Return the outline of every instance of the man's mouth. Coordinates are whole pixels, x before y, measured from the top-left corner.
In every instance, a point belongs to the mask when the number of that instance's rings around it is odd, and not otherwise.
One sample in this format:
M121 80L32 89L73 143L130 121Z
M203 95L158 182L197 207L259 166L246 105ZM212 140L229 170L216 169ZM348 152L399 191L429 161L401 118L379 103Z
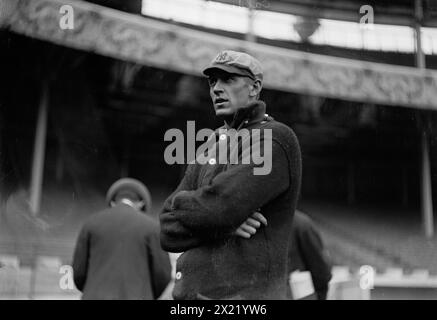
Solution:
M217 105L221 104L225 102L227 102L227 100L222 98L216 98L214 101L215 104Z

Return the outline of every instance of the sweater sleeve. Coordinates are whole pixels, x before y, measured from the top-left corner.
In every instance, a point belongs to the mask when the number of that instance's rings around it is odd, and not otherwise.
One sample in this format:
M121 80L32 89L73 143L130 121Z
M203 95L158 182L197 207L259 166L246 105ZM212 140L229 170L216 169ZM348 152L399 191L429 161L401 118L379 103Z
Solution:
M172 213L174 221L182 228L189 230L199 236L209 239L228 236L255 211L288 189L290 182L289 162L285 151L278 141L273 140L272 145L271 171L267 174L254 175L254 170L257 166L252 163L232 165L225 171L218 174L209 184L195 190L178 192L174 197Z
M160 215L160 242L163 249L169 252L182 252L194 247L198 246L202 243L202 239L194 235L194 234L190 229L183 225L177 220L173 211L173 203L175 195L183 191L192 190L195 186L194 181L197 176L195 165L188 165L187 169L183 178L176 190L168 197L164 203L164 205Z

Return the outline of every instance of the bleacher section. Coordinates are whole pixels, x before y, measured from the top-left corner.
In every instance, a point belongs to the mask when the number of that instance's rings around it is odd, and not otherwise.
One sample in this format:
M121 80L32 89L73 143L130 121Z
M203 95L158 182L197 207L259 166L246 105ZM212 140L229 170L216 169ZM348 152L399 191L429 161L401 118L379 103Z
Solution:
M394 299L437 298L437 240L426 240L422 235L420 225L420 214L414 222L414 215L396 214L393 210L337 205L319 202L302 202L299 208L310 215L319 227L334 264L334 277L331 283L330 299ZM77 235L87 207L87 200L82 197L80 205L76 203L70 217L57 222L51 217L48 229L41 228L43 224L32 218L24 218L24 213L19 211L17 205L9 207L10 211L7 216L3 215L0 226L0 299L76 299L80 296L78 290L66 290L59 288L62 275L60 267L70 265ZM375 269L374 288L366 291L360 288L360 268L364 265L370 265ZM65 208L65 201L58 201L57 206L52 201L51 210L55 212ZM155 197L154 208L157 213L164 198L163 194ZM89 212L97 208L102 198L92 197ZM56 194L51 194L50 200L56 198Z
M400 209L357 206L337 205L330 203L311 201L313 202L302 202L300 208L311 216L322 232L324 240L336 265L346 265L355 270L364 265L372 265L379 273L383 273L389 268L401 268L406 275L417 269L425 269L432 275L437 275L437 238L429 240L424 237L420 224L421 220L420 212L407 214Z
M12 299L17 300L74 300L80 298L80 293L74 286L72 279L72 274L68 268L63 267L60 258L40 256L36 259L35 267L20 266L19 260L17 256L0 255L0 300L8 300Z

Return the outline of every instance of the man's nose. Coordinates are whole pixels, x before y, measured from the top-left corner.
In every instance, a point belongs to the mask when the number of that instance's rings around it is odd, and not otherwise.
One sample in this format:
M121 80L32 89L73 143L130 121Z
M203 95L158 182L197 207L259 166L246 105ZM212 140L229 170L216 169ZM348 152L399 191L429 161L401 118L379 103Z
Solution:
M218 81L214 84L213 88L213 92L216 94L222 92L223 92L223 90L222 85L220 80L216 80Z

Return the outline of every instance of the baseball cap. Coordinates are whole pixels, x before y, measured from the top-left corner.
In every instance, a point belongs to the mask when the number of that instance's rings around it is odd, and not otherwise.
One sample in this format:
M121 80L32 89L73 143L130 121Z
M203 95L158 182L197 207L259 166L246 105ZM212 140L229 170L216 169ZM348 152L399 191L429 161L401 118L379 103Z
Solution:
M229 73L238 74L243 76L247 76L253 79L263 79L263 73L261 65L259 61L250 55L246 53L229 50L224 50L218 54L208 66L203 70L203 74L207 76L211 75L212 72L217 69L222 70Z
M113 183L109 189L106 195L106 201L109 205L117 196L125 196L134 200L144 201L145 205L143 211L145 212L149 212L152 206L152 202L150 193L148 189L144 184L137 180L132 178L122 178Z

